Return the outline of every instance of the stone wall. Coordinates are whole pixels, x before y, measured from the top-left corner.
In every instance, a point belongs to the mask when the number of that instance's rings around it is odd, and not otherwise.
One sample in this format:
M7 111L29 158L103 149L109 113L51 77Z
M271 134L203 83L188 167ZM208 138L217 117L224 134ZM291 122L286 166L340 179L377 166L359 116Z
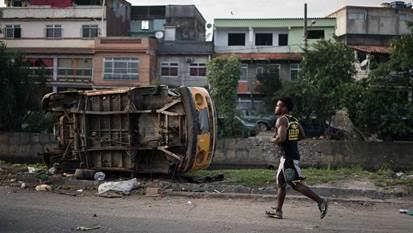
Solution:
M42 162L42 157L37 154L42 153L48 148L52 148L56 142L53 135L49 134L39 133L10 133L0 132L0 160L3 160L16 163L38 162Z
M366 169L374 170L382 168L390 168L396 170L413 169L413 142L370 142L348 141L308 140L304 140L299 143L299 148L301 155L301 165L304 167L316 167L329 168L352 166L360 166ZM251 138L219 139L217 145L212 167L230 167L234 168L249 167L277 167L279 154L274 145L269 142L270 137L266 136L259 136ZM12 162L38 162L42 161L42 157L37 154L43 152L48 148L53 148L56 142L54 136L50 134L32 133L8 133L0 132L0 160L4 160Z
M299 143L299 148L301 155L301 165L304 167L316 167L329 168L352 166L360 166L366 169L373 170L382 168L401 169L413 169L413 142L371 142L347 141L310 140L304 140ZM270 137L258 137L242 139L222 139L218 141L216 152L213 163L213 167L277 167L279 155L279 153L275 146L269 142Z

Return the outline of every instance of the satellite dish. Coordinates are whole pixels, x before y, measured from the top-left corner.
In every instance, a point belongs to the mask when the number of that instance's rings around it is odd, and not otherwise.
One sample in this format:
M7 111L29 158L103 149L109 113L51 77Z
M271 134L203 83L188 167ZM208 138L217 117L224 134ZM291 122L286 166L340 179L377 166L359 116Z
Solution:
M211 22L210 24L209 22L206 26L206 28L210 29L212 26Z
M164 36L164 32L162 31L158 31L155 33L155 37L158 39L162 39Z

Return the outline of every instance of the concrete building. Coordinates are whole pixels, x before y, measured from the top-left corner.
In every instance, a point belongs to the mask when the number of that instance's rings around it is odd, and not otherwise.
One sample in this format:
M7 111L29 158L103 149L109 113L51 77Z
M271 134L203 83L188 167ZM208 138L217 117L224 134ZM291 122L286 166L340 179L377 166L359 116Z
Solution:
M133 6L131 17L131 36L152 36L157 38L159 42L158 54L157 73L156 75L161 84L167 85L172 87L183 86L208 86L207 79L207 64L213 52L213 46L211 42L206 42L205 31L206 21L198 10L194 5L167 5L165 6Z
M369 65L372 58L377 62L383 62L387 60L390 52L389 45L391 40L398 38L402 35L411 33L413 24L413 10L410 5L402 2L394 2L375 7L357 6L345 6L330 14L328 17L336 18L337 24L335 33L339 40L353 48L355 52L357 73L356 79L367 78L369 71Z
M156 39L145 37L141 38L123 37L108 37L106 38L97 38L95 41L95 45L93 61L93 66L94 70L93 75L93 88L131 87L151 84L155 78L156 70L156 55L157 43Z
M264 64L272 64L278 67L280 80L287 81L297 78L300 68L299 64L302 58L304 43L304 20L299 18L275 18L273 19L214 19L214 42L215 56L226 56L233 54L240 57L241 61L241 77L238 86L238 109L254 109L260 102L260 94L257 90L257 74L263 71ZM308 45L320 40L333 38L335 27L335 18L308 18Z
M15 50L25 54L28 59L33 64L32 71L45 66L47 73L48 83L54 90L71 88L82 89L92 88L93 67L92 62L94 54L95 38L111 36L127 36L129 29L130 4L123 0L106 0L103 6L101 1L95 0L65 0L61 1L53 0L5 0L6 7L0 9L2 13L0 20L0 40L5 43L8 49Z

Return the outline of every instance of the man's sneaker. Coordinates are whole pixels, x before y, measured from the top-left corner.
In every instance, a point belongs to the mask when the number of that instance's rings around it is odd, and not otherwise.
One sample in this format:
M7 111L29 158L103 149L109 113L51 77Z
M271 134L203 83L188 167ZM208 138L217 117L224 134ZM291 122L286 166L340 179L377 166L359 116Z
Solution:
M273 209L266 211L266 215L269 217L275 218L277 219L281 219L283 218L282 213L282 211L280 210L276 210Z
M322 219L326 216L328 209L328 200L323 198L319 204L318 203L318 207L320 211L320 219Z

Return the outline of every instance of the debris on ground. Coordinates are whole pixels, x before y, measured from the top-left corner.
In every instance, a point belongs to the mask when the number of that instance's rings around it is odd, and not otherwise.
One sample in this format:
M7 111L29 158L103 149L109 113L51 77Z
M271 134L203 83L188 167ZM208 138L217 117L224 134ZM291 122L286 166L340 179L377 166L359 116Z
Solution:
M150 197L157 197L161 194L159 192L159 188L150 187L146 187L145 192L145 196Z
M79 226L74 230L79 231L87 231L99 229L101 228L101 226L87 227L81 226Z
M56 168L55 167L51 167L48 171L49 174L54 175L56 172Z
M224 180L224 174L216 174L218 175L204 176L183 176L179 178L181 178L185 181L187 182L194 183L209 183L213 182L222 181Z
M403 214L407 214L408 215L413 216L413 210L404 209L400 209L399 212Z
M37 185L35 188L36 191L52 191L52 187L46 184L40 184L42 185Z
M102 181L105 180L106 175L104 174L106 173L100 172L96 172L94 175L94 180L98 181Z
M27 169L29 173L34 173L38 171L39 169L34 167L28 166Z
M76 169L75 172L74 176L78 179L81 180L92 180L94 179L95 171L96 170L86 169Z
M104 193L108 191L113 191L128 195L130 192L132 190L138 187L140 184L135 177L132 179L123 181L111 182L106 182L99 185L98 190L98 194L100 194Z
M21 181L19 181L20 185L20 188L23 189L27 188L27 184Z

